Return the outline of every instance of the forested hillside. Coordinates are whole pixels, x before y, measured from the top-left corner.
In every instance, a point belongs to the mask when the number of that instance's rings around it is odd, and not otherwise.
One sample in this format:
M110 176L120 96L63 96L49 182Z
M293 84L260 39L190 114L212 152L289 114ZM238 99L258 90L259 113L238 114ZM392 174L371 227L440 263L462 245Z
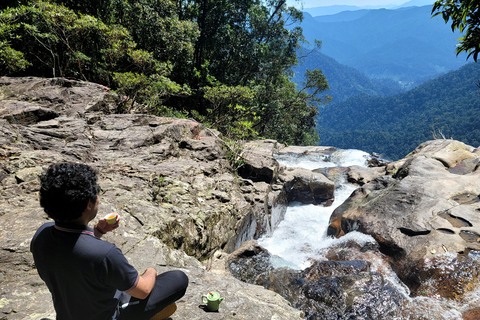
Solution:
M421 143L429 139L446 137L462 141L473 146L480 146L480 94L478 85L480 78L480 66L476 63L470 63L458 70L450 72L433 80L429 81L410 91L389 97L383 97L363 95L350 98L344 101L328 105L319 112L317 128L319 132L321 145L330 145L342 148L355 148L370 152L377 152L388 158L395 160L403 157Z
M293 81L299 83L303 82L303 76L307 70L321 67L322 70L328 81L329 87L328 91L322 92L331 96L333 102L340 101L352 96L363 94L383 96L387 96L406 91L399 83L389 79L371 79L361 72L351 67L339 63L334 59L322 53L318 49L311 52L304 48L301 53L305 53L305 57L301 59L302 63L293 68L294 74Z
M66 77L100 83L127 97L117 112L127 112L138 102L147 106L149 112L159 115L195 118L232 139L274 138L284 143L316 145L318 139L314 122L317 106L324 99L320 93L329 87L325 78L319 69L306 72L306 86L297 88L291 80L292 68L297 62L297 50L303 42L302 29L296 28L286 30L286 26L301 21L302 13L292 7L288 7L285 0L204 0L182 1L148 0L1 0L0 8L0 76Z

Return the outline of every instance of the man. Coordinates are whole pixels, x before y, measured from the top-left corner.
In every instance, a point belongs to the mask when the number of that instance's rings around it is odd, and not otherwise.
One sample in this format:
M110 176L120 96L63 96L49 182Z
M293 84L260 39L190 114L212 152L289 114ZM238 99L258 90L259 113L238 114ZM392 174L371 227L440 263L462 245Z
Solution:
M176 308L175 302L185 294L189 279L183 272L176 270L157 275L155 269L149 268L141 275L128 262L120 250L115 245L100 239L102 235L117 228L120 220L118 214L115 224L108 224L105 218L100 219L93 229L87 224L96 217L99 203L99 189L96 171L87 165L71 163L58 163L50 166L40 179L40 203L44 210L55 222L47 223L39 228L33 238L30 247L39 275L45 282L51 293L58 320L94 320L117 319L122 320L165 319L175 312Z

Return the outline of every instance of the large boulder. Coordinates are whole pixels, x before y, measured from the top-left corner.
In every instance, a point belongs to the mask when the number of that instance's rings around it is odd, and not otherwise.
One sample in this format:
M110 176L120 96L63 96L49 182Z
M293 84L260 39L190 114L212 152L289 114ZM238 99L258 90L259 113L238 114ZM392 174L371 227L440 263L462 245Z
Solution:
M404 159L388 165L388 174L373 180L355 191L345 203L338 207L331 216L328 234L338 237L352 231L358 231L370 235L377 240L383 253L393 258L400 276L414 291L419 288L421 282L433 277L433 272L423 272L412 273L411 270L422 270L423 266L438 254L449 252L457 254L466 254L472 250L480 250L480 219L479 215L480 201L480 170L478 170L479 153L477 149L454 140L436 140L425 142ZM466 286L471 288L478 277L474 276ZM470 268L467 263L463 269Z
M284 183L285 188L289 202L300 202L304 204L323 204L327 206L333 202L334 198L335 183L327 178L323 174L306 169L298 168L287 168L281 176L281 179Z
M279 163L271 156L279 151L277 150L283 146L274 140L258 140L256 141L250 141L240 146L238 151L242 161L238 171L242 177L256 181L261 181L269 183L274 182L278 176ZM234 150L229 150L233 153L233 157L235 153Z

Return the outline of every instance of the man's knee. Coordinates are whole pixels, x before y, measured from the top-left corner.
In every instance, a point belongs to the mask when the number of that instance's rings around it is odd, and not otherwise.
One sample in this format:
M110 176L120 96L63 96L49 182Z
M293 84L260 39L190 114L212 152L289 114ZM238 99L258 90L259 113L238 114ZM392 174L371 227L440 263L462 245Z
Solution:
M189 281L188 277L183 271L177 270L172 271L176 273L176 277L178 281L178 286L186 290L187 286L188 288Z
M177 291L186 290L187 286L188 288L189 281L188 277L183 271L179 270L172 270L161 274L157 276L157 282L158 280L162 281L168 279L167 281L177 289Z

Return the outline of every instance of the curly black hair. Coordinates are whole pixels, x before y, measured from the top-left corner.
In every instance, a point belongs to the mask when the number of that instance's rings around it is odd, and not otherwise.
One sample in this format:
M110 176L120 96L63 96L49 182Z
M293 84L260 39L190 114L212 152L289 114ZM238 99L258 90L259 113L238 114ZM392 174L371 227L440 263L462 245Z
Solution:
M44 174L40 178L40 203L47 215L56 221L63 222L75 220L79 218L87 207L89 200L95 202L100 189L97 183L97 171L87 165L75 163L58 163L50 166Z

